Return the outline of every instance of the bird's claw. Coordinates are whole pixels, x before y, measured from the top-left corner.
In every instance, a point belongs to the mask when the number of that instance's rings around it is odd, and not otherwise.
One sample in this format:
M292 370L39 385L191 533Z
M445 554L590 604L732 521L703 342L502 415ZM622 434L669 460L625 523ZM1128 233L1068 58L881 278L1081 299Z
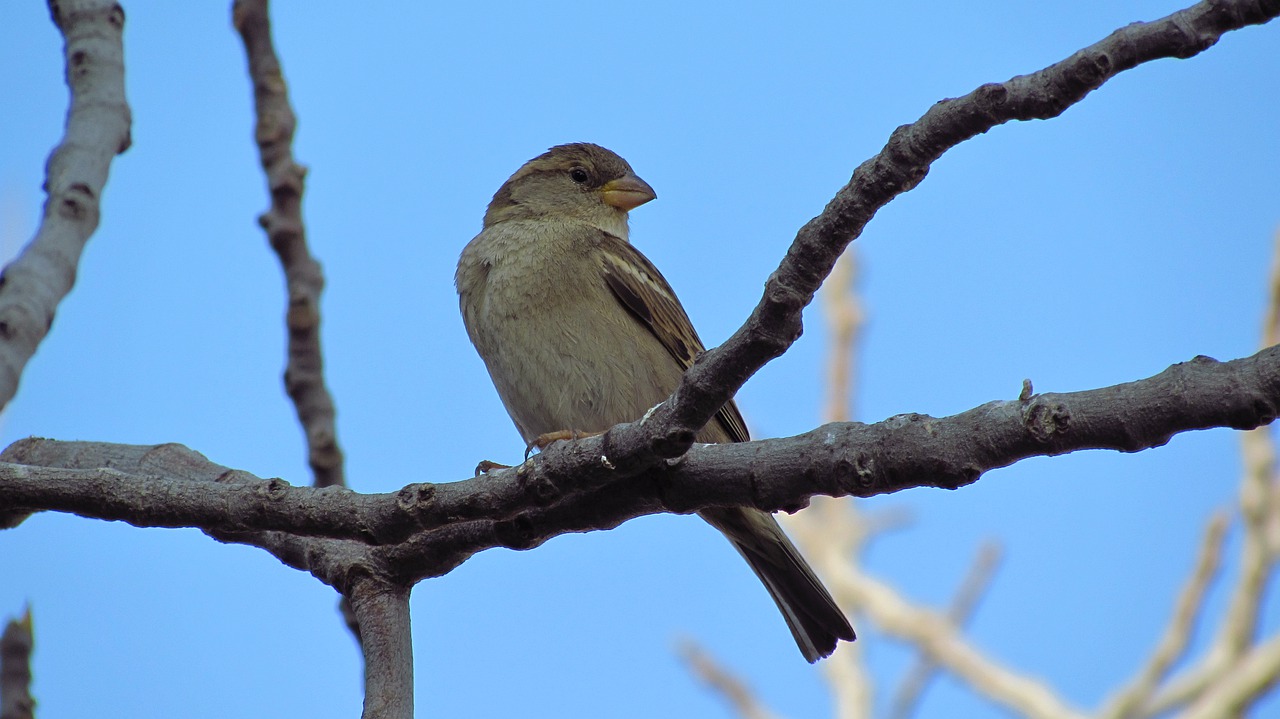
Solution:
M482 474L486 474L491 471L497 469L506 469L512 466L493 462L488 460L484 460L479 462L475 469L475 476L479 476Z
M549 432L540 435L527 444L525 454L526 461L535 448L541 451L545 449L556 441L581 439L601 434L600 432L584 432L573 429Z

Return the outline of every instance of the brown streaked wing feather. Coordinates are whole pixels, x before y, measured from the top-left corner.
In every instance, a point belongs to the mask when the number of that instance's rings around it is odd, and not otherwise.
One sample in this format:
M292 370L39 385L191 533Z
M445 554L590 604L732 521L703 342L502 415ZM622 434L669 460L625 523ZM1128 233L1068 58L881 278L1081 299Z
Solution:
M671 287L653 264L628 242L607 233L602 233L600 258L604 279L621 304L658 339L683 369L688 369L698 355L705 349L692 324ZM717 414L718 419L733 442L744 442L750 440L745 423L734 402L730 400Z

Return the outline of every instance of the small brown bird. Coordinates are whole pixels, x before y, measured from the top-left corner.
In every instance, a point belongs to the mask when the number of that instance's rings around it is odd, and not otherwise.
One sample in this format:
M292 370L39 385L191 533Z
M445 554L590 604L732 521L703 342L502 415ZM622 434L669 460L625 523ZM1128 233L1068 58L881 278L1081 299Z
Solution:
M594 144L560 145L524 164L495 194L484 217L483 230L463 249L455 277L463 320L507 410L525 441L543 447L549 438L601 432L616 424L633 421L669 397L690 365L704 347L673 290L652 263L629 243L628 211L655 198L655 193L617 154ZM834 652L838 640L854 641L856 633L817 577L771 515L755 509L729 507L704 510L698 514L725 535L752 568L774 598L806 660L813 662ZM748 442L747 426L731 400L697 436L699 443Z

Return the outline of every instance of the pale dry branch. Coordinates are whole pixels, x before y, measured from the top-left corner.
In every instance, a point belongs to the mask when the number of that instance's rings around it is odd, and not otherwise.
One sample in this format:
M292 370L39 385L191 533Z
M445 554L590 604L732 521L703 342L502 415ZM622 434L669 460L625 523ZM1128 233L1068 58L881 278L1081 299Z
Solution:
M689 640L682 640L678 646L678 651L691 672L701 681L716 693L724 698L742 719L778 719L778 716L766 707L745 682L724 667L708 653L695 643Z
M57 307L74 285L78 264L86 243L98 226L103 193L112 159L129 148L131 119L125 95L122 37L125 13L119 4L108 0L50 0L49 5L54 21L65 38L66 79L71 95L64 136L46 163L46 200L40 225L33 239L0 275L0 409L15 396L23 370L52 326ZM7 112L19 111L12 104Z
M848 421L854 416L854 395L858 350L857 343L865 323L865 311L856 288L858 266L854 250L851 246L841 255L823 286L823 309L829 335L827 360L826 408L822 414L827 422Z
M1084 719L1087 715L1065 703L1050 687L1039 681L1020 674L981 653L963 639L954 623L942 614L916 607L890 587L849 568L836 574L827 573L826 578L837 600L844 606L856 606L884 632L918 648L925 657L956 676L979 693L1018 715L1030 719Z
M292 142L296 121L272 38L267 0L235 0L232 11L234 26L242 37L254 91L256 120L255 135L272 202L271 208L258 219L285 273L287 298L286 321L288 344L284 383L306 437L309 462L316 487L345 485L343 454L338 443L335 406L324 379L320 329L321 321L320 302L324 284L323 270L308 248L302 214L305 168L293 161Z
M1249 707L1266 693L1280 684L1280 634L1276 634L1265 642L1254 647L1237 662L1232 668L1207 687L1187 711L1179 715L1179 719L1232 719L1245 716Z
M1152 696L1173 665L1184 655L1203 606L1206 593L1217 575L1224 541L1229 523L1227 514L1219 512L1214 515L1207 526L1193 570L1177 599L1172 617L1152 654L1133 680L1106 703L1099 713L1100 719L1122 719L1141 715L1143 706Z
M816 496L810 507L798 514L779 517L819 576L825 578L830 573L848 570L857 571L859 560L875 530L861 512L857 502ZM840 719L866 719L871 716L874 700L874 685L864 660L863 642L838 645L836 651L818 666L833 699L834 715ZM848 613L857 608L842 601L836 596L837 603ZM858 623L858 616L854 614L854 624Z
M955 627L963 627L968 621L986 592L998 566L1003 552L1000 543L990 540L981 545L947 612L947 617ZM889 714L890 719L906 719L913 714L925 689L938 671L937 663L924 656L920 656L901 682L895 695Z
M865 314L857 288L858 266L855 248L849 247L842 253L822 287L823 313L828 333L826 401L823 416L827 422L847 421L853 418L856 392L857 361ZM892 516L883 514L870 521L853 501L816 498L808 510L782 518L784 525L797 534L797 540L806 551L820 575L827 564L844 562L857 563L871 538L888 529L894 520ZM871 716L874 697L874 686L864 659L863 644L840 645L834 654L821 664L820 669L833 699L835 717L839 719L865 719Z
M1241 446L1244 468L1240 492L1240 511L1244 527L1239 574L1231 593L1228 608L1210 647L1196 663L1171 680L1147 701L1141 712L1142 716L1155 716L1194 703L1198 711L1208 711L1204 696L1215 693L1220 682L1232 678L1255 640L1260 610L1280 555L1280 528L1280 481L1276 474L1276 450L1270 428L1258 428L1241 434ZM1280 233L1276 233L1260 342L1263 347L1273 347L1280 339Z
M1244 527L1239 575L1232 592L1225 618L1202 665L1191 670L1170 685L1169 690L1153 700L1151 711L1167 708L1171 700L1179 704L1192 700L1204 691L1210 691L1224 677L1234 674L1241 658L1254 642L1263 599L1277 559L1276 545L1270 539L1280 487L1276 477L1276 452L1270 429L1259 428L1242 434L1241 445L1245 468L1240 493L1240 509ZM1280 319L1280 235L1278 235L1269 288L1269 298L1262 330L1262 346L1275 346Z

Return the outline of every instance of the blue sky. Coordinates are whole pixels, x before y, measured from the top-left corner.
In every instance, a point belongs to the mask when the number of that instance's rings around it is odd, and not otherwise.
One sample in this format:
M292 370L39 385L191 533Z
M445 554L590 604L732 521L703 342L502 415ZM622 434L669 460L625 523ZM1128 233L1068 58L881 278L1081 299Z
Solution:
M323 337L351 486L365 492L467 477L479 459L515 461L523 449L458 318L452 270L493 192L518 165L556 143L591 140L623 154L660 197L632 214L632 240L665 272L708 344L718 343L743 321L793 235L898 127L938 100L1044 67L1132 21L1156 19L1182 6L1177 1L982 3L644 4L401 4L279 3L275 32L300 125L294 153L310 170L304 209L313 250L327 270ZM1200 353L1227 360L1255 351L1280 194L1278 24L1232 33L1196 59L1158 61L1123 74L1054 121L1004 125L947 153L918 188L882 210L858 241L868 318L856 416L871 422L905 411L944 415L1017 394L1025 376L1042 392L1088 389L1148 376ZM224 3L126 3L126 69L135 145L113 165L99 229L86 250L77 282L0 423L3 443L28 435L134 443L182 442L224 465L307 483L302 437L280 383L284 352L282 277L254 218L268 203L255 152L245 61ZM679 636L695 638L748 680L775 710L793 716L824 716L829 704L817 671L803 662L767 595L725 542L694 518L663 516L633 521L613 531L560 537L531 552L489 551L413 592L417 703L421 716L730 716L720 700L691 679L671 648ZM37 631L36 686L42 716L354 716L360 709L360 668L356 646L336 615L334 592L255 549L219 545L195 531L151 530L48 514L0 537L0 615L33 603ZM909 508L915 523L874 543L865 564L918 602L945 603L984 538L1002 540L1007 559L970 629L977 647L1056 687L1070 704L1092 708L1123 682L1156 642L1211 511L1232 504L1240 471L1237 435L1218 430L1177 437L1164 448L1134 455L1094 452L1020 462L960 491L916 490L864 502L867 511ZM66 104L60 41L41 2L5 3L0 31L0 84L0 250L7 258L32 235L40 213L43 161L61 136ZM756 436L790 436L820 423L825 332L815 303L802 340L744 387L738 400ZM911 655L868 623L856 621L883 707ZM948 679L929 690L923 716L997 717L1003 712ZM1280 609L1272 595L1267 627L1280 630ZM1224 606L1225 582L1210 597L1211 612Z

